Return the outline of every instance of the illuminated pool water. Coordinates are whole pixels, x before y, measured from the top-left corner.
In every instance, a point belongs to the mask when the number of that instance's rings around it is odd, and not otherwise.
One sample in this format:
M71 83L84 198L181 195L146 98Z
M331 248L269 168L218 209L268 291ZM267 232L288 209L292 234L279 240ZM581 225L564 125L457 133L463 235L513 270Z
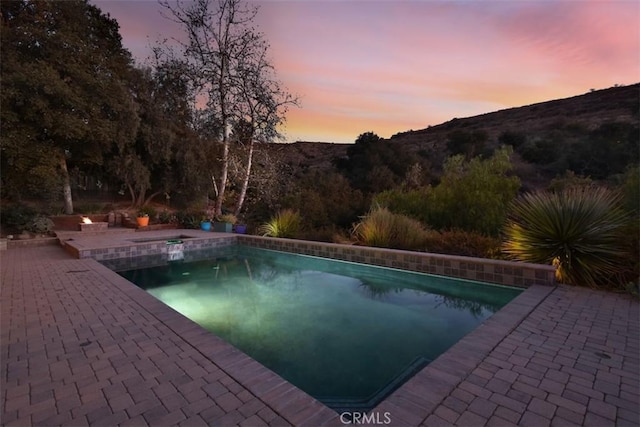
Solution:
M240 246L218 251L207 259L193 262L173 261L161 266L118 272L123 276L179 312L225 340L298 387L336 410L371 408L420 369L437 357L520 293L521 289L490 285L417 273Z

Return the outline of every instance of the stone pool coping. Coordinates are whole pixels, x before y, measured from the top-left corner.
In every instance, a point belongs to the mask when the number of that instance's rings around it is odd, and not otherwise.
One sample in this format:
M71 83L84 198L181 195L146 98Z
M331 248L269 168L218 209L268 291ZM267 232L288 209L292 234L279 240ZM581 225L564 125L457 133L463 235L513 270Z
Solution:
M16 248L2 253L2 385L0 389L3 423L9 425L91 424L93 420L125 425L154 424L211 425L223 419L242 426L273 425L343 425L337 414L265 368L92 259L73 260L55 247ZM391 414L391 425L430 425L637 425L639 396L638 340L640 320L637 299L605 292L564 286L533 286L448 350L378 405L371 414ZM222 367L244 389L231 392L247 400L239 410L226 408L234 398L220 392L218 367ZM187 397L207 394L209 399L179 403L165 395L174 385L180 391L188 389ZM119 318L116 324L105 315L123 310L143 320L131 323ZM84 351L77 347L91 333L100 333ZM184 385L174 363L178 363L193 380ZM153 390L141 390L145 380L154 384ZM162 372L147 371L153 360ZM198 376L202 366L210 374ZM79 365L87 356L91 365ZM183 365L196 357L197 364ZM182 353L174 353L176 341Z
M93 258L97 260L110 260L124 257L158 255L166 252L166 239L182 238L186 250L205 249L240 244L267 249L284 251L431 273L450 273L452 263L473 265L472 271L484 274L483 260L464 257L433 254L419 254L414 252L284 239L276 239L253 236L206 232L199 230L167 230L156 232L147 232L142 236L122 235L82 237L69 241L61 242L68 252L81 258ZM389 412L408 424L423 419L482 361L484 357L549 295L555 287L528 283L530 287L402 385L375 408L372 414ZM314 423L330 418L324 410L318 410L317 404L327 409L335 416L334 412L257 362L127 281L116 275L110 279L121 291L128 295L254 394L289 420L286 405L282 407L282 395L296 403L292 408L304 404L311 409L303 411L305 416L312 415ZM544 273L537 276L543 277L555 269L531 264L516 267L510 262L488 260L491 267L510 268L514 271L521 267L519 278L524 276L524 271L536 273L538 268ZM105 277L116 274L103 266L96 266ZM262 393L266 384L278 383L277 392L267 386L269 393ZM304 419L292 418L293 424L298 425ZM415 406L408 410L405 401ZM538 283L548 284L548 277ZM148 241L134 242L142 238Z
M264 237L238 234L207 232L200 230L189 230L177 229L130 234L116 234L85 237L78 235L71 239L61 239L61 243L69 253L78 258L90 258L101 260L157 255L167 253L167 246L163 239L185 236L183 243L185 251L208 249L236 244L260 248L387 267L509 286L526 287L533 285L555 285L555 267L546 265L438 254L339 244ZM137 242L133 240L146 239L156 239L159 241Z
M169 307L145 291L127 281L106 267L99 264L92 267L148 312L196 349L294 426L303 425L315 426L328 424L343 425L335 419L338 414L247 355ZM465 379L501 340L513 330L553 291L553 287L535 285L527 289L415 375L379 404L371 413L392 413L395 425L416 425L435 409L457 385ZM411 407L405 404L411 401Z

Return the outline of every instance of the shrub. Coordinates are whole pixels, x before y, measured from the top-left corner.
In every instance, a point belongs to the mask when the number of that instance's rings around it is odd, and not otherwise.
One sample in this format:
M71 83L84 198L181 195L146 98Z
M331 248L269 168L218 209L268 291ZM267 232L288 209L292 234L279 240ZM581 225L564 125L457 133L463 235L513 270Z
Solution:
M24 229L27 225L36 215L36 211L27 205L15 204L7 204L2 207L0 221L4 225L20 230Z
M391 247L392 243L392 236L395 217L401 214L394 214L386 208L378 206L370 211L368 214L361 218L361 221L353 227L352 235L358 243L368 246L383 247Z
M157 215L157 211L154 207L150 206L144 206L140 208L138 212L138 216L145 216L145 215L155 219Z
M595 185L592 180L588 177L584 177L576 174L570 170L566 170L563 175L559 175L552 179L548 187L548 190L554 192L559 192L570 189L587 189Z
M498 138L498 142L502 145L510 145L515 148L516 148L522 145L526 142L526 135L522 133L515 131L505 131L500 134Z
M54 227L53 221L47 217L42 215L37 215L30 220L26 226L25 229L36 234L48 234L53 231Z
M586 189L570 189L557 193L539 192L526 194L515 201L512 205L504 231L503 251L514 259L527 262L552 264L557 266L557 277L559 281L576 285L585 285L593 287L611 282L617 273L621 265L628 261L628 254L624 247L622 231L628 223L628 216L621 207L621 197L603 188Z
M427 246L430 252L445 254L466 256L482 258L497 259L503 258L500 250L501 242L498 238L477 233L455 229L454 230L440 231L441 232L433 231L428 235Z
M373 199L373 203L388 208L391 212L408 216L423 222L428 222L429 218L429 199L432 189L429 185L421 188L406 191L398 190L389 190L376 194Z
M622 175L622 182L620 186L623 197L623 202L628 210L636 215L640 215L640 166L635 166L627 168L627 169L624 175Z
M352 232L352 236L357 243L368 246L382 247L399 249L414 250L419 249L424 250L427 237L427 232L422 224L418 221L405 215L393 213L384 207L374 206L368 214L362 217L361 221L354 226Z
M551 139L542 139L537 141L530 141L525 143L519 147L520 154L525 161L536 164L548 164L554 161L558 154L560 144L558 142Z
M507 146L495 151L492 157L485 159L477 158L467 161L461 156L452 156L445 162L443 175L440 183L428 193L426 216L426 223L439 230L446 229L460 229L490 235L498 235L504 223L508 206L515 197L520 186L520 180L510 174L512 167L510 159L512 148Z
M175 213L175 215L177 221L180 226L187 229L199 229L201 220L203 216L203 212L195 211L179 211Z
M166 209L161 211L160 211L158 215L159 222L162 224L167 224L177 222L177 220L176 216L167 210Z
M223 214L225 215L221 215L219 219L221 223L222 222L227 223L236 224L237 222L238 221L236 216L232 214Z
M259 228L259 234L265 236L287 238L293 238L297 237L301 230L302 218L298 212L290 209L285 209L280 211L266 223Z

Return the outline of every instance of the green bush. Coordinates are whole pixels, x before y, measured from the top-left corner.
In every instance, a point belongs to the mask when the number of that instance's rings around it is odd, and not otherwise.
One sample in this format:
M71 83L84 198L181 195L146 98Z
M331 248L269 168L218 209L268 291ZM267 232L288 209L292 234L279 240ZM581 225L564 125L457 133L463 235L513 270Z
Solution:
M18 204L3 204L0 214L0 221L3 225L20 230L23 230L32 219L36 216L37 212L32 208L26 205Z
M506 217L506 211L511 201L516 197L520 184L519 178L511 175L512 165L510 158L512 151L511 147L504 147L495 151L493 156L487 159L475 158L467 162L462 156L452 156L445 162L444 171L440 184L433 188L429 195L426 214L427 218L426 223L437 230L450 229L459 229L476 232L483 234L498 236Z
M551 139L543 139L535 141L530 141L525 143L519 147L519 151L523 159L528 162L541 165L551 163L557 158L560 143Z
M36 234L48 234L53 231L54 227L53 221L47 217L42 215L38 215L34 217L26 224L25 229L26 230Z
M623 202L628 210L636 215L640 215L640 166L635 166L627 168L626 172L622 176L621 190L623 195Z
M158 215L159 222L162 224L168 224L178 222L176 216L172 213L165 209L165 210L160 211Z
M630 255L625 247L625 237L622 233L629 222L629 217L621 207L621 197L603 188L571 189L556 193L541 192L529 193L517 199L512 205L504 231L505 237L502 247L504 252L516 260L527 262L550 264L557 265L557 279L562 282L577 285L584 285L593 287L612 283L616 278L621 266L627 263Z
M220 222L228 223L232 224L236 224L238 220L236 216L232 214L224 214L219 217Z
M362 217L361 221L354 226L352 232L352 236L357 243L362 245L380 247L410 250L424 250L427 237L427 232L422 224L418 221L405 215L393 213L384 207L374 206L368 214Z
M574 189L586 189L591 187L595 185L592 180L588 177L577 175L571 170L566 170L563 175L559 175L552 179L548 187L548 190L554 192L560 192L565 190Z
M372 204L387 207L391 212L408 216L425 223L429 223L429 200L432 189L429 185L421 188L407 191L393 190L385 191L374 196Z
M526 135L520 132L514 131L505 131L500 134L498 138L498 142L502 145L510 145L515 148L518 148L526 142Z
M157 217L157 211L154 207L150 206L144 206L140 208L138 212L138 216L142 216L146 215L154 219Z
M293 238L298 237L302 227L302 218L298 212L290 209L285 209L280 211L266 223L259 228L259 234L270 237Z
M179 211L175 213L175 217L177 222L182 228L191 229L199 229L202 218L204 216L204 212L196 211Z
M512 167L510 159L512 151L511 147L504 147L495 151L493 155L487 159L479 157L467 160L461 155L452 156L445 162L443 175L440 183L434 187L428 186L409 191L391 190L380 193L374 197L374 203L387 207L392 212L409 216L437 230L458 229L488 235L498 236L506 217L506 212L510 202L514 199L520 186L520 179L510 174Z

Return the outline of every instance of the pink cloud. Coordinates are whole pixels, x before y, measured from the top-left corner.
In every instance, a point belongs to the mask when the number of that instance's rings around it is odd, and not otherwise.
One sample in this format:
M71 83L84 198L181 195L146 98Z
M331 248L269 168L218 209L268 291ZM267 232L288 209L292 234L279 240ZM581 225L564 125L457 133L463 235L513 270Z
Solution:
M351 142L363 131L373 130L386 137L411 128L416 129L451 119L584 93L590 89L637 82L640 76L640 3L626 1L585 1L575 2L558 1L528 2L485 1L481 2L435 1L261 1L257 22L271 46L271 56L281 81L292 92L301 96L302 108L289 111L286 132L291 138ZM175 25L160 16L156 2L112 2L103 0L96 3L120 22L124 42L139 58L152 40L179 34Z

